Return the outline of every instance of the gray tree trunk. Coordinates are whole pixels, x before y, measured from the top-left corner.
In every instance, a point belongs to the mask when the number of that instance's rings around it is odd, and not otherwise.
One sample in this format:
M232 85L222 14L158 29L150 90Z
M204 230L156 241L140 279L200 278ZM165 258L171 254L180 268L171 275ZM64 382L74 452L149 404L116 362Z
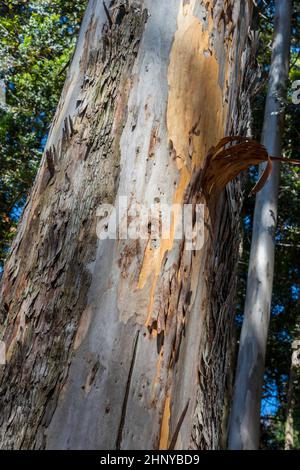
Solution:
M257 449L259 444L260 426L260 410L265 358L270 311L274 270L275 228L276 230L279 174L279 163L276 162L267 183L256 197L246 296L243 322L240 340L235 386L230 422L229 441L229 449ZM282 127L284 115L284 100L289 67L290 36L291 22L291 0L275 0L275 17L274 36L268 93L266 102L262 142L268 150L269 155L280 156L281 152Z
M162 240L155 246L148 240L99 240L96 235L97 209L100 203L115 203L120 195L149 206L155 201L181 204L194 196L191 182L210 148L226 134L243 134L247 129L253 57L248 36L253 2L233 0L227 2L192 0L143 0L107 3L108 15L100 1L91 0L88 5L74 57L50 133L45 154L6 266L2 282L2 337L7 349L7 364L0 367L0 435L2 449L99 449L216 448L220 446L226 413L224 404L228 391L237 254L240 194L238 185L230 185L219 200L211 199L205 210L205 244L201 250L192 252L185 249L184 240Z
M296 442L296 435L299 434L299 412L300 372L300 339L295 339L292 344L291 367L290 365L289 383L287 397L287 407L285 427L285 450L294 450ZM299 336L299 333L296 335ZM296 424L295 421L295 417L296 419Z

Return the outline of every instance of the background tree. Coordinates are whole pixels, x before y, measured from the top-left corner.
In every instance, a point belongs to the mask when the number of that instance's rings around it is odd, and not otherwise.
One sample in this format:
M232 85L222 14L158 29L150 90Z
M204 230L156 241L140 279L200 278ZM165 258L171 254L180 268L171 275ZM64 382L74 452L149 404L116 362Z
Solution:
M291 343L297 336L297 326L299 315L299 225L300 221L299 206L299 168L282 165L278 204L278 219L276 232L275 273L271 311L271 317L268 341L262 405L262 412L261 447L266 448L284 448L284 425L286 417L286 409L288 381L291 359ZM256 13L256 17L260 34L260 41L257 58L261 68L261 82L252 104L253 110L252 127L255 137L259 140L261 136L262 122L270 60L273 29L274 2L268 2L260 1ZM283 137L283 153L288 157L295 159L299 158L299 136L298 127L300 107L292 102L291 96L292 92L291 84L299 78L299 1L293 1L292 28L292 38L290 70L286 108L285 131ZM243 249L239 267L239 298L238 311L242 308L245 291L252 227L252 216L254 208L254 198L246 198L243 207ZM249 172L245 192L249 192L258 176L255 169ZM238 312L237 322L241 325L241 316ZM295 417L295 427L299 426L299 419ZM295 442L295 447L299 447L299 443Z
M264 371L274 273L275 233L277 221L279 179L280 170L278 161L272 164L268 162L270 172L268 180L262 190L256 196L246 292L244 316L241 332L229 432L229 449L252 450L259 447L259 431L261 395ZM268 90L266 101L262 137L262 143L266 148L270 156L280 156L282 151L282 137L284 122L284 109L282 101L285 97L289 67L291 16L292 5L291 0L275 0L274 34ZM265 171L265 163L261 171Z

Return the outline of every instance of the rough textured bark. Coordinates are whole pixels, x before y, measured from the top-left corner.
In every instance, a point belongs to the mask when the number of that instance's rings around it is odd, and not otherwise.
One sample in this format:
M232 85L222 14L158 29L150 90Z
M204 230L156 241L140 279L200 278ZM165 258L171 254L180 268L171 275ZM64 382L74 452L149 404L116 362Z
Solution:
M119 195L127 195L131 201L149 204L156 200L170 204L196 200L198 196L193 176L201 165L209 148L225 135L246 133L248 122L253 60L250 25L252 1L143 0L131 2L110 2L108 16L101 2L89 1L74 57L50 133L45 154L5 270L2 283L2 337L7 346L7 365L0 370L1 398L1 448L95 449L218 448L221 442L228 383L238 240L240 193L238 184L231 184L219 199L207 201L205 243L202 251L185 251L184 240L169 239L155 246L148 240L96 240L96 209L100 203L113 203Z
M267 183L256 197L248 275L243 325L241 333L234 395L230 422L229 443L229 449L257 449L259 444L260 418L260 410L265 358L272 292L274 268L275 234L277 215L279 175L279 163L274 163L272 172ZM266 147L269 155L281 156L282 127L284 115L283 97L286 91L286 85L289 68L290 33L291 25L291 0L276 0L274 38L268 92L265 110L262 144Z

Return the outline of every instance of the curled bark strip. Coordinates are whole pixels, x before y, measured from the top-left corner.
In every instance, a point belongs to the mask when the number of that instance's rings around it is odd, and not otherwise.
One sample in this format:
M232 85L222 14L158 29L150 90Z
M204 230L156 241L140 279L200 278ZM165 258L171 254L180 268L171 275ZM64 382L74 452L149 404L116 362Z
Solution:
M259 179L255 185L250 192L249 195L250 196L254 195L262 189L266 183L272 170L273 165L272 161L270 157L268 157L267 165L266 166Z
M259 180L249 194L254 195L262 189L267 181L272 169L272 161L280 161L291 164L300 165L300 161L296 160L292 160L282 157L270 156L264 146L255 140L240 136L224 137L216 146L210 149L206 157L201 175L201 187L205 196L209 196L213 193L217 194L242 171L246 170L250 166L259 164L263 162L268 162Z

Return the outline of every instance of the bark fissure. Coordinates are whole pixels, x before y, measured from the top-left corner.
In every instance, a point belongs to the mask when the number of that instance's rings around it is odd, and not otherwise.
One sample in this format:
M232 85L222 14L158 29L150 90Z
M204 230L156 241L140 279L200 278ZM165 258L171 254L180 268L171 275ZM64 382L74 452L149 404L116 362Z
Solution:
M87 57L85 75L74 116L67 116L63 122L62 137L48 148L29 205L27 220L24 214L20 232L24 231L23 238L15 241L2 283L2 296L9 309L5 318L5 340L8 351L8 363L5 370L1 370L1 384L3 425L1 431L5 448L39 448L45 445L44 430L48 425L67 375L72 353L72 346L79 319L86 306L87 296L91 281L91 275L87 267L95 258L96 247L95 212L100 203L114 201L119 167L119 143L123 123L126 118L126 106L130 85L130 76L147 16L146 10L138 12L130 7L120 23L108 30L104 23L102 40L98 45L98 49L88 50L89 43L86 37L85 53ZM14 395L16 400L13 409L9 397ZM90 34L96 24L92 16ZM44 341L45 335L51 334L49 341ZM72 240L74 235L77 239L77 245ZM16 282L12 283L13 277L17 277Z
M188 410L189 402L189 400L181 414L178 422L175 429L173 436L172 436L168 450L174 450L178 436L178 435L184 419Z
M116 448L117 450L121 449L122 439L122 435L124 427L128 402L128 398L131 385L132 375L132 374L134 367L139 336L140 331L137 331L136 336L134 341L132 357L129 370L128 375L126 386L125 393L122 406L121 417L117 436L116 443Z

